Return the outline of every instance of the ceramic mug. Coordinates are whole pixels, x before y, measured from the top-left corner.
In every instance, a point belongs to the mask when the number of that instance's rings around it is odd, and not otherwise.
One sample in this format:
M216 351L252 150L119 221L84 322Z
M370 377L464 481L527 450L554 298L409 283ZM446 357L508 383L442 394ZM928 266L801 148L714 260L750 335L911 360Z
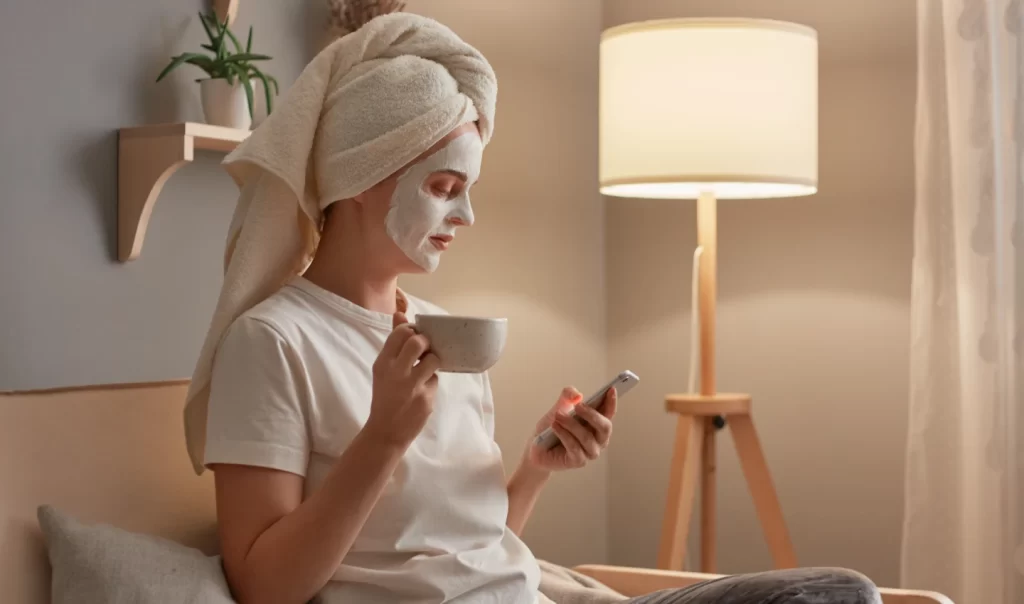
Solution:
M441 364L440 371L456 373L481 373L492 367L499 359L504 349L507 335L507 319L458 316L442 314L421 314L416 316L414 323L415 330L429 339L432 352L439 358Z

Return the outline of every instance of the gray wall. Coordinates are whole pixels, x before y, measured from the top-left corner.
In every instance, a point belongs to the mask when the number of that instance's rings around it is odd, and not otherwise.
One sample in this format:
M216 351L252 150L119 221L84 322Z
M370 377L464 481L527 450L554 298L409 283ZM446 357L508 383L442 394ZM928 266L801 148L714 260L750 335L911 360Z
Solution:
M196 16L202 2L98 0L80 3L4 2L0 7L0 104L4 117L0 122L2 203L0 221L0 390L189 377L219 288L223 239L236 195L235 186L217 165L220 155L204 154L172 176L158 201L141 259L125 265L116 261L116 129L125 126L203 118L193 79L201 73L191 67L158 84L153 81L171 55L198 47L204 37ZM276 57L271 70L286 86L305 65L312 11L295 12L296 3L247 0L239 14L238 29L255 24L255 48Z

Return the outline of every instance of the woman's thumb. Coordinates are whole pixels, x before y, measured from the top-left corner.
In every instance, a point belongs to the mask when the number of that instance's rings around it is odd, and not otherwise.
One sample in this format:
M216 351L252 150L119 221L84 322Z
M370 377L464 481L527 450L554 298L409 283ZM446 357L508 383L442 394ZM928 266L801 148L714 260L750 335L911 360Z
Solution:
M576 389L572 387L565 387L561 393L558 402L559 409L567 411L575 406L582 398L582 394Z
M396 328L401 325L408 323L408 319L404 313L400 311L394 313L393 318L393 328Z

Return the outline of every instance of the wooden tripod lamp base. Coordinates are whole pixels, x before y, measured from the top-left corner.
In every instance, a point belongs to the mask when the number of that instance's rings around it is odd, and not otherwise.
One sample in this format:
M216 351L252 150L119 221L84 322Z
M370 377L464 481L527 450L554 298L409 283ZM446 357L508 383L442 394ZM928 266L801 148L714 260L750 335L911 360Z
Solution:
M723 394L709 395L671 395L666 398L666 411L678 415L674 450L658 562L659 569L682 570L686 552L687 539L698 477L701 483L701 572L716 573L715 529L716 433L724 420L724 427L731 429L742 469L749 487L764 534L776 569L797 567L796 558L766 461L751 416L751 396L743 394Z
M697 201L699 263L694 286L699 299L694 310L699 314L699 334L700 394L669 395L666 399L666 410L677 415L677 428L658 561L659 568L667 570L682 570L698 477L701 484L701 572L716 573L715 530L716 435L718 428L731 428L741 465L776 568L791 568L798 565L766 461L751 416L751 396L744 394L718 394L715 381L715 313L717 258L717 202L714 193L702 192Z

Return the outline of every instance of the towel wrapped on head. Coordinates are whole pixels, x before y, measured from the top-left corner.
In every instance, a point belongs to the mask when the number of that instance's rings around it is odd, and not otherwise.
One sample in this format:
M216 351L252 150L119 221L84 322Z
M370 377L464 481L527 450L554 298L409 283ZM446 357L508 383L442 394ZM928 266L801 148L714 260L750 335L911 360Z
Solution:
M428 18L403 12L375 17L360 29L333 42L309 63L270 116L223 163L242 191L228 232L222 289L187 395L184 417L187 449L197 475L203 472L208 397L212 364L217 348L230 323L306 269L317 247L324 209L333 202L354 197L398 171L461 124L476 121L485 146L493 133L497 88L496 76L484 56L445 26Z

